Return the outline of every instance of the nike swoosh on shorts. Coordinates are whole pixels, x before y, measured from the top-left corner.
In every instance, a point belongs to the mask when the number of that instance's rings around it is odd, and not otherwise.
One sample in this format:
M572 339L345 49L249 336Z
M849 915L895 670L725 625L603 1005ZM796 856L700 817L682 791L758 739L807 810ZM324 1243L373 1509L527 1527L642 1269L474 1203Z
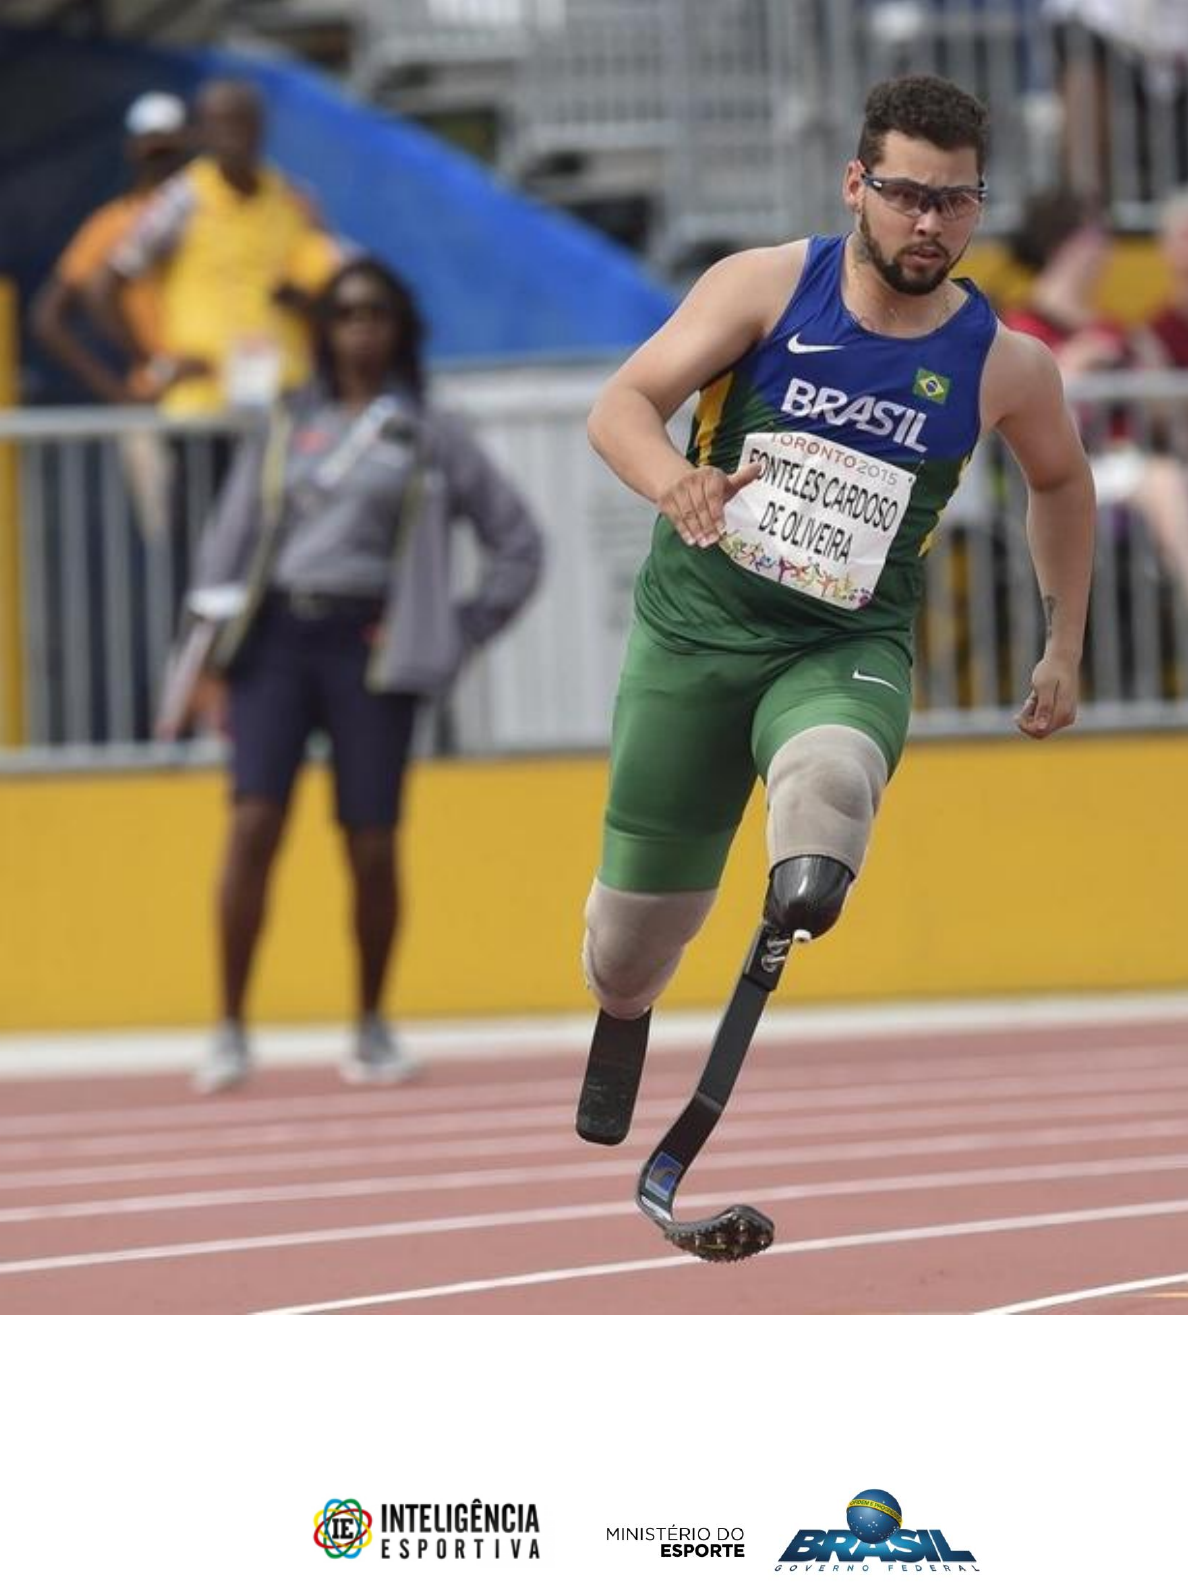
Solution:
M855 669L852 674L854 679L861 681L873 683L885 686L898 693L900 690L896 685L883 678L866 674Z
M794 354L799 353L829 352L842 349L839 345L805 343L800 340L798 331L789 338L787 345L788 350Z

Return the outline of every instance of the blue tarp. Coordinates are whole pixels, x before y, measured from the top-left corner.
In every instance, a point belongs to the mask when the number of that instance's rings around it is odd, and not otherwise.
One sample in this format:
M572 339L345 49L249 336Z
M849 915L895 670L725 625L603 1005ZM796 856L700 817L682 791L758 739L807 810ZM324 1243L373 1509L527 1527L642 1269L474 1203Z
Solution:
M140 92L163 88L190 97L205 78L228 75L251 78L263 89L269 105L268 157L315 192L329 227L383 258L410 281L430 328L429 352L434 361L524 360L617 352L644 339L672 311L673 295L648 277L632 254L592 229L504 187L486 168L413 125L357 104L319 74L298 65L207 50L165 51L119 42L76 40L50 33L0 28L0 273L16 277L25 301L82 218L122 187L121 124L126 105Z

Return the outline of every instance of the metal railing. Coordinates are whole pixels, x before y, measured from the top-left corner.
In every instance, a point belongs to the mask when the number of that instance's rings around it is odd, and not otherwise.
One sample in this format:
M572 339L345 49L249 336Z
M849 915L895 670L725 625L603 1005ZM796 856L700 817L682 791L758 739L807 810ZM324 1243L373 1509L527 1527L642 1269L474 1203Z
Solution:
M19 448L23 658L27 747L6 756L7 765L186 759L215 751L208 741L154 749L147 738L185 573L209 506L218 461L233 431L162 423L142 411L0 413L0 444ZM617 671L630 618L632 582L649 544L651 512L601 465L585 439L585 418L606 370L587 368L460 373L438 381L438 401L467 413L485 448L523 487L547 534L547 573L541 590L517 622L482 654L460 684L451 705L451 747L462 754L597 749L606 746ZM1124 374L1084 379L1071 391L1100 482L1100 528L1084 668L1083 727L1110 729L1188 726L1188 480L1179 457L1188 456L1188 374ZM993 439L978 448L927 562L927 595L918 630L915 732L928 735L1008 732L1042 647L1042 617L1024 531L1025 495L1015 465ZM462 584L475 570L474 554L462 553L457 571Z
M153 712L198 537L244 421L231 419L215 424L164 420L149 409L81 408L0 413L0 444L15 443L18 449L17 490L22 580L20 596L24 736L30 747L72 752L148 741Z
M1135 372L1094 375L1077 381L1068 388L1094 472L1099 504L1094 573L1082 675L1082 726L1109 729L1188 725L1188 472L1180 459L1188 452L1188 373ZM946 513L942 540L928 561L928 593L918 630L917 727L920 732L998 728L1027 694L1031 669L1043 645L1043 625L1025 533L1026 493L1020 473L999 441L993 438L981 444L968 477Z

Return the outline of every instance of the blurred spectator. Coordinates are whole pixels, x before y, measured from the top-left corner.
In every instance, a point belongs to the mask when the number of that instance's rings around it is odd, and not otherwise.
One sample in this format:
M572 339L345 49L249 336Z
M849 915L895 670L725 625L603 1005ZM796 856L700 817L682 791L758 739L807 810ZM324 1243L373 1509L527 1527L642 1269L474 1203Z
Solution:
M312 351L307 303L341 261L338 246L319 224L309 199L261 158L265 111L259 92L246 81L218 80L205 84L194 102L198 157L159 190L95 280L98 312L139 361L136 390L170 416L214 417L236 408L266 408L283 388L293 388L310 376ZM133 492L155 546L154 583L167 626L172 626L189 578L191 533L230 465L234 441L225 433L174 436L164 445L155 434L140 434L125 446ZM156 272L161 282L161 332L158 346L144 345L121 310L125 284Z
M1050 347L1067 382L1086 374L1124 368L1142 361L1124 327L1101 317L1093 298L1109 256L1110 238L1090 201L1067 190L1037 195L1027 202L1011 251L1018 262L1036 272L1025 302L1001 315L1009 327L1035 335ZM1145 521L1160 558L1188 598L1188 479L1181 464L1173 456L1153 454L1138 443L1132 415L1114 411L1101 434L1094 431L1086 411L1079 414L1094 476L1099 508L1125 507L1137 510Z
M1167 366L1188 368L1188 188L1175 191L1166 201L1161 209L1159 235L1161 249L1170 277L1169 299L1147 326L1154 343L1152 360Z
M70 521L63 504L61 478L47 480L44 498L45 524L40 547L45 585L47 628L43 661L53 735L65 735L69 678L80 649L87 656L82 687L87 701L88 739L100 742L129 731L117 726L111 712L111 679L128 665L131 676L131 734L144 738L150 722L146 625L149 581L143 542L136 536L114 557L111 537L120 531L101 506L105 488L99 447L83 446L76 453L83 472L82 515ZM31 327L50 353L100 400L117 404L137 399L136 366L140 359L119 336L104 336L90 297L94 281L110 255L134 229L162 184L183 166L190 153L186 105L174 95L156 92L136 98L123 119L131 181L127 193L97 209L76 232L32 304ZM116 443L123 477L144 535L148 538L163 520L167 472L153 434L124 432ZM120 288L120 312L134 332L138 348L160 349L162 306L158 271L149 271ZM66 616L67 586L72 579L80 580L90 593L84 643ZM118 575L122 600L132 614L126 625L113 619L102 592Z
M1014 260L1033 274L1025 300L1002 315L1010 327L1026 331L1044 341L1054 353L1067 379L1089 371L1123 366L1128 358L1127 339L1122 327L1102 318L1093 297L1109 256L1110 239L1092 201L1068 191L1038 193L1025 203L1017 230L1009 245Z
M133 229L159 185L177 172L189 154L184 101L166 93L148 93L135 100L125 116L126 154L131 176L128 192L96 209L82 224L58 260L52 275L33 301L32 328L47 350L101 400L118 404L131 398L130 369L118 372L73 327L78 316L92 317L86 285ZM161 310L158 277L152 270L126 284L121 294L121 309L138 346L153 355L160 349Z
M155 355L144 345L145 389L169 413L211 414L230 407L267 405L280 389L298 386L310 373L309 331L299 308L341 262L340 250L319 224L309 201L261 158L265 114L259 93L245 81L212 81L197 96L196 123L201 155L161 189L98 278L97 295L103 315L128 344L137 345L137 336L120 311L121 286L160 267L162 284L162 350Z
M1063 111L1063 170L1073 189L1105 203L1127 195L1146 202L1159 197L1157 171L1170 170L1172 181L1188 181L1188 7L1183 0L1147 0L1142 4L1119 4L1117 0L1044 0L1043 16L1055 25L1054 42ZM1134 183L1131 194L1115 190L1118 165L1124 167L1123 181Z
M538 580L541 538L524 502L455 418L436 412L423 396L418 313L404 285L376 261L358 258L334 276L318 306L318 375L275 413L268 433L246 439L200 548L196 590L190 595L200 656L205 641L221 679L206 679L204 708L229 724L234 804L218 903L224 1019L195 1084L208 1093L244 1080L250 1065L244 1018L245 995L291 791L311 731L324 730L330 741L337 805L353 887L358 971L358 1030L344 1074L357 1080L400 1080L413 1070L380 1014L381 995L398 922L395 828L414 724L422 699L447 689L465 660L514 616ZM481 544L484 562L474 595L459 603L450 584L450 526L458 516L469 519ZM479 852L492 831L459 831Z

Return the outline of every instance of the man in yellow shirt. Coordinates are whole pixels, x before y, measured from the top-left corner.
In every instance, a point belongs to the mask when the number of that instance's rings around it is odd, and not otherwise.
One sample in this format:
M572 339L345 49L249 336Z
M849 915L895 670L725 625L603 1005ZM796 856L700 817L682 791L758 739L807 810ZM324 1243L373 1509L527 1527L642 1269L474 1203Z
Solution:
M190 154L184 101L170 94L155 92L138 97L125 116L126 153L132 176L129 191L93 212L75 234L58 260L53 273L34 299L31 324L39 340L61 365L71 371L91 393L106 402L119 403L135 397L127 374L117 370L76 332L77 317L90 312L87 286L119 244L128 236L162 183L177 172ZM151 270L126 283L119 302L137 347L154 356L160 348L160 307L158 274Z
M98 282L98 296L108 320L120 324L120 287L159 268L161 279L161 351L146 359L149 387L170 414L210 415L230 407L267 405L280 390L302 383L310 371L310 340L298 307L301 296L317 290L341 263L340 249L320 225L309 200L260 156L265 122L262 99L249 83L229 80L207 83L197 99L197 132L202 154L164 186L111 257ZM130 325L122 319L129 339L136 339Z

